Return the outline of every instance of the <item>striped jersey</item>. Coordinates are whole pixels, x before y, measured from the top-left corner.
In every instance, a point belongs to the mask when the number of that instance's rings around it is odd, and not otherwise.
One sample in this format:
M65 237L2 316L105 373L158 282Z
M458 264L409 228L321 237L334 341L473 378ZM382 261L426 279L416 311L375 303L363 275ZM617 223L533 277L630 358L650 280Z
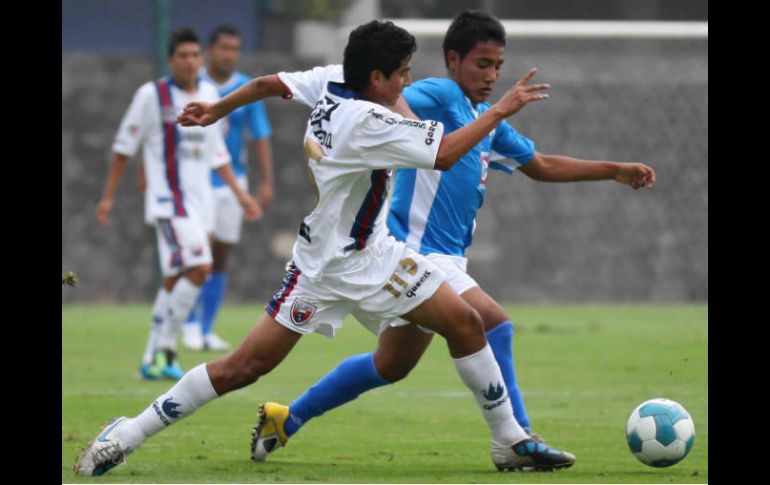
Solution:
M206 224L210 224L213 198L210 175L211 170L229 163L230 157L222 136L221 128L217 124L207 127L184 127L174 122L187 103L194 101L214 102L219 99L216 88L208 82L200 81L196 93L188 93L180 88L168 77L146 83L138 89L122 121L112 148L114 152L130 157L134 156L141 145L147 183L145 194L145 219L147 223L174 216L185 217L192 213Z

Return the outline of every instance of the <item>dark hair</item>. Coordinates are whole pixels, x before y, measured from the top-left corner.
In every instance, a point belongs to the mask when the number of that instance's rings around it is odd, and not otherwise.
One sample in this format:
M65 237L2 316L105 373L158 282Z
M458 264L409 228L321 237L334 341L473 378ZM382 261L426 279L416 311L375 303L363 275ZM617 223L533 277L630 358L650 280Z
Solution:
M190 28L180 28L172 33L168 42L168 57L172 57L175 52L180 43L195 43L200 44L199 36L195 30Z
M388 77L400 66L404 59L408 59L417 48L415 39L413 35L389 21L385 22L374 20L368 23L361 25L351 32L344 53L343 65L345 82L351 90L360 92L368 87L370 74L373 70L378 70Z
M498 43L505 47L505 29L497 19L483 11L475 10L466 10L457 15L452 22L443 40L444 62L448 66L447 54L451 50L458 52L461 60L475 47L477 43L491 41Z
M218 26L211 31L208 38L208 46L214 45L219 39L220 35L229 35L233 36L240 37L240 34L236 28L231 25L224 24Z

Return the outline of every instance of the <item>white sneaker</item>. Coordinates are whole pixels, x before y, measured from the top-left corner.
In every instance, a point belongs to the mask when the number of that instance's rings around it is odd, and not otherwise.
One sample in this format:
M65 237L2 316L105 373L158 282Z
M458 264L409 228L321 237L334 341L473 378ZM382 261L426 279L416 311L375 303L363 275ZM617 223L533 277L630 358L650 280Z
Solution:
M112 420L104 426L101 433L94 439L86 445L76 462L74 468L74 472L79 475L94 476L100 476L116 466L125 462L128 455L134 451L119 439L119 433L120 429L129 419L125 417L120 417Z
M232 347L232 345L226 341L222 339L217 335L212 332L207 335L203 337L205 349L210 350L230 350Z
M492 447L492 461L500 471L510 470L535 471L551 471L569 467L573 465L576 459L573 454L552 448L546 444L529 437L511 446L500 446L494 443Z
M202 334L202 330L200 322L195 322L193 323L185 323L183 326L183 331L182 342L184 347L189 350L199 351L204 349L204 339Z

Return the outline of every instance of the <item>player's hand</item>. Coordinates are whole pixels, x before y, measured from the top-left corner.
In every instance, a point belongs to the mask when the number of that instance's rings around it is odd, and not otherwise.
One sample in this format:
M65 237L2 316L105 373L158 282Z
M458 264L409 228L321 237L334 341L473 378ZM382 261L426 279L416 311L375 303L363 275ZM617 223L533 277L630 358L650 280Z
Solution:
M102 199L99 203L96 210L96 216L98 223L104 227L109 227L111 223L109 216L113 205L113 199Z
M177 118L177 122L184 126L207 126L214 123L224 116L224 113L218 113L215 103L210 103L198 101L194 101L187 104L180 115Z
M245 218L250 221L255 221L261 219L263 215L263 211L262 207L258 201L253 197L244 191L239 197L239 202L243 208L245 212Z
M615 178L616 181L630 186L636 190L637 189L646 187L650 189L655 185L656 177L654 170L650 167L641 163L623 163L619 165L619 171Z
M274 196L274 189L272 183L263 182L260 185L258 192L258 200L263 209L267 209L271 204L273 200Z
M524 76L510 89L501 98L494 106L502 111L504 117L511 116L529 103L535 101L547 99L549 95L541 92L550 88L550 84L540 84L528 85L530 81L537 72L537 68L533 68Z

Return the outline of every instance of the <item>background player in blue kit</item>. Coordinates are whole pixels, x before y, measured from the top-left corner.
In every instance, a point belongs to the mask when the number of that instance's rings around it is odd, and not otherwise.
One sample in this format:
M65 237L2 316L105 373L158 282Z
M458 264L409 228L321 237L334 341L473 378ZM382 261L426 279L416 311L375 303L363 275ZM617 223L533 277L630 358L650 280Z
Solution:
M482 316L488 340L509 391L515 417L521 426L531 434L531 425L516 378L512 352L513 324L503 308L467 274L465 252L472 242L476 213L483 203L488 167L511 173L517 168L533 180L554 182L612 180L637 188L652 187L655 181L654 171L644 164L581 160L564 156L545 155L536 151L533 143L503 120L493 132L466 154L449 171L398 169L388 219L391 234L427 258L443 270L451 287ZM491 106L485 101L491 94L504 59L505 31L498 20L483 12L467 10L456 17L446 33L443 46L449 78L430 78L417 81L403 90L403 97L409 106L400 106L401 113L416 119L434 119L443 123L448 134L472 122ZM358 397L359 393L403 379L417 363L432 339L432 333L392 327L380 334L377 351L349 357L288 406L268 402L260 408L260 422L253 432L252 459L262 461L310 419ZM392 348L399 348L399 359L390 358Z
M213 256L212 273L204 285L198 304L184 327L183 345L192 350L228 350L231 346L212 331L218 310L224 298L228 284L227 265L232 247L240 241L243 216L243 211L216 172L211 173L214 195L214 224L211 247ZM252 140L260 172L260 182L257 192L258 201L264 209L272 202L274 192L272 151L270 141L272 130L263 101L259 101L237 109L222 121L223 135L232 160L233 170L241 187L247 189L247 170L248 150L244 140ZM242 41L239 33L233 26L221 25L211 31L208 42L208 64L201 71L201 76L216 86L220 96L224 97L249 81L250 77L235 69L240 54Z

